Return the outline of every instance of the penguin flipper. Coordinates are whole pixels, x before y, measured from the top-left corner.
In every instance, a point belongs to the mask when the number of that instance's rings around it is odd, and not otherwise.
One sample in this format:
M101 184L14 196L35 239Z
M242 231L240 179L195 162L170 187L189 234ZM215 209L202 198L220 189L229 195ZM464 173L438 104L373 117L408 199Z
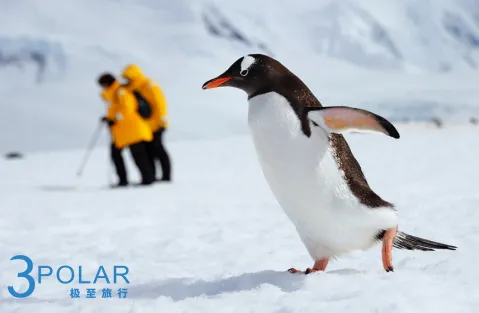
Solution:
M397 139L400 138L399 132L397 130L388 120L376 114L365 110L344 106L335 106L331 107L309 107L305 108L308 118L316 124L329 132L340 134L354 132L364 132L381 133Z

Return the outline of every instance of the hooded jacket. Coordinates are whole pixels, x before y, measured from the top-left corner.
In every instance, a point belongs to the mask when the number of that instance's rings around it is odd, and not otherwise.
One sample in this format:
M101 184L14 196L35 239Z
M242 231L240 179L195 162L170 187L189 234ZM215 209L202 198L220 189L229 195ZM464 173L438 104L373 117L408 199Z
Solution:
M146 120L152 131L155 132L161 128L168 128L167 113L167 105L165 96L158 84L144 75L140 67L134 64L130 64L123 70L122 77L128 80L128 84L124 86L132 92L137 91L150 105L153 113Z
M114 83L103 91L101 95L103 99L109 103L109 107L107 113L106 118L114 123L111 127L111 132L115 146L120 149L142 141L150 142L153 138L152 132L148 125L137 112L137 101L133 94L121 86L119 82L115 81Z

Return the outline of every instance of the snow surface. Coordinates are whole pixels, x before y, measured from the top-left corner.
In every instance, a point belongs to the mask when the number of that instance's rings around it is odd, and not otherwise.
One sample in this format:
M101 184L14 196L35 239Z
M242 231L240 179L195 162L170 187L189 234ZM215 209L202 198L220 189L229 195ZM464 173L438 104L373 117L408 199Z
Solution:
M435 117L463 121L479 114L478 97L479 4L474 0L392 0L387 2L372 0L264 0L259 7L255 0L177 0L173 1L133 0L116 1L108 0L26 0L22 1L1 1L0 20L0 52L15 57L26 52L39 52L47 59L45 74L39 84L36 69L30 64L0 66L0 117L0 152L18 150L25 152L84 147L105 109L95 81L101 72L110 71L117 75L127 63L137 63L163 87L169 104L170 130L168 140L216 139L245 134L247 130L241 118L247 109L243 92L228 90L205 92L200 88L205 81L221 73L243 55L260 52L274 56L302 78L325 105L348 105L371 109L393 120L427 120ZM100 144L109 143L105 137Z
M108 180L107 152L102 148L95 150L81 180L74 176L84 150L31 154L20 160L0 160L0 171L3 178L0 183L0 312L116 312L357 312L388 312L392 313L431 312L476 312L479 305L478 271L479 219L479 194L477 188L479 126L450 126L440 129L401 125L399 141L379 135L346 135L348 140L371 185L382 197L398 206L401 230L422 237L458 246L458 251L417 252L393 250L394 273L387 273L382 269L379 246L365 252L355 252L329 264L326 272L297 277L285 271L292 266L302 269L313 265L292 224L281 210L265 183L249 135L206 141L179 141L168 145L174 163L175 184L112 191L103 189ZM87 275L93 275L99 265L125 264L130 270L127 299L69 299L69 288L85 286L59 284L52 279L38 286L31 298L17 301L8 294L5 286L12 285L17 289L27 287L15 274L24 269L24 263L8 261L14 254L26 254L38 264L59 265L82 265ZM136 174L129 159L130 172Z

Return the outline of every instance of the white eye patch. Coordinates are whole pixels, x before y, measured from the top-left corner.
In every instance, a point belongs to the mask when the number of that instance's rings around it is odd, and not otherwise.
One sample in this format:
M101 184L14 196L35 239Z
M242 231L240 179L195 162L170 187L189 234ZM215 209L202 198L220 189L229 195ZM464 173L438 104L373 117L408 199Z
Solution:
M256 61L257 60L253 57L249 55L248 55L244 57L241 63L241 69L240 73L242 76L246 76L248 73L250 68Z

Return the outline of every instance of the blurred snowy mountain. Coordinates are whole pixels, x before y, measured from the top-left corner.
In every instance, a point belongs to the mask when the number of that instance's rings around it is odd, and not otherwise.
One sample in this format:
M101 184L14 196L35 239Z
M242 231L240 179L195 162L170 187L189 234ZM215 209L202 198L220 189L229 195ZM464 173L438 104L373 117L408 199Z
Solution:
M227 16L220 19L216 29L235 29L232 36L223 36L257 48L272 47L272 53L280 52L293 44L296 51L308 50L320 55L336 58L362 67L388 69L392 68L406 70L413 68L432 71L448 71L462 67L477 68L479 59L479 2L472 0L364 0L280 1L263 1L260 8L252 1L247 0L236 4L217 1L206 10L211 14ZM260 37L253 41L249 37L256 36ZM217 8L222 8L224 12L220 13Z
M151 0L74 0L68 1L44 0L0 1L0 97L0 151L76 148L85 146L105 108L95 82L100 72L109 71L118 74L127 63L137 63L163 87L169 102L171 126L167 139L208 139L243 133L247 130L245 116L246 108L245 97L241 92L230 90L201 91L203 82L225 70L233 61L245 54L261 52L275 57L301 77L325 105L339 104L369 108L393 120L412 120L436 117L447 118L476 115L478 110L479 52L479 2L472 0L263 0L259 6L256 1L200 0L155 1ZM103 136L102 143L108 142L108 136Z

